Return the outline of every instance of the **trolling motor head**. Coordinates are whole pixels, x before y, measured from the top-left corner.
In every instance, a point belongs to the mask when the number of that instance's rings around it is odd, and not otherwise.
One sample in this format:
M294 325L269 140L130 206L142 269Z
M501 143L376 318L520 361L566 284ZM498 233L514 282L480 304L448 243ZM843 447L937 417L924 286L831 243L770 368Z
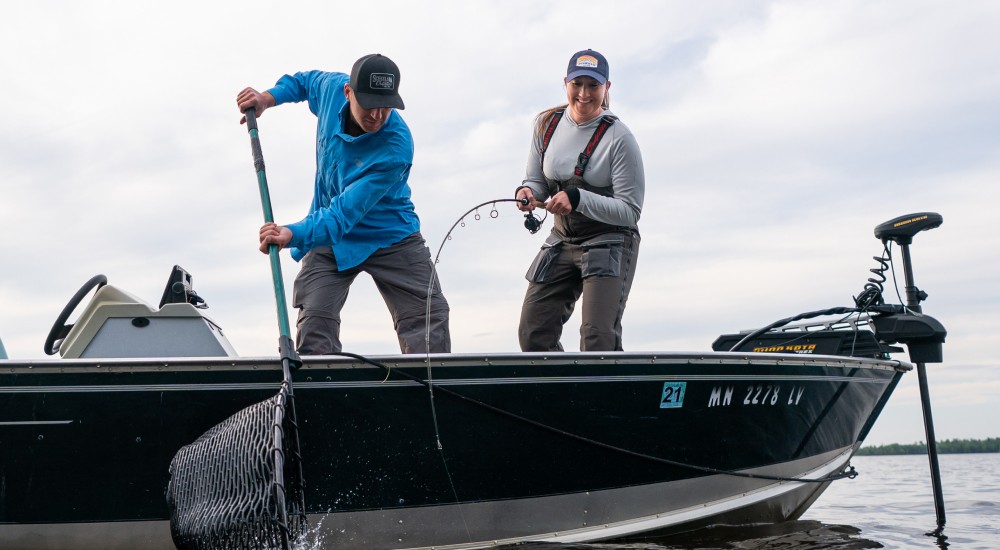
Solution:
M881 310L879 315L872 318L870 322L873 329L882 341L889 344L898 343L906 344L911 360L916 363L943 362L942 348L947 332L941 323L932 317L922 314L919 303L927 298L927 294L916 287L913 281L913 274L909 251L909 247L914 236L921 231L938 227L944 222L942 216L936 213L924 212L897 217L879 225L874 229L875 237L887 245L889 241L897 242L902 252L907 304L905 308L889 306L874 307L876 311Z
M901 216L878 225L874 231L875 237L885 243L890 240L902 245L909 245L912 241L912 237L918 232L939 227L943 222L942 216L936 213L927 212Z

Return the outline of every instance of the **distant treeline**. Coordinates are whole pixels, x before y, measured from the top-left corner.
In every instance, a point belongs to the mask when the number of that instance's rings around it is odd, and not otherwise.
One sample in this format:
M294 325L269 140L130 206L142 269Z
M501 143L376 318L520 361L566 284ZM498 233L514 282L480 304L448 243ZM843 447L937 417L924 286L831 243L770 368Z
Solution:
M993 453L1000 452L1000 438L989 438L981 440L965 439L943 440L937 442L937 450L939 454L978 453ZM871 446L862 446L855 455L890 455L927 454L927 448L924 442L909 444L894 444Z

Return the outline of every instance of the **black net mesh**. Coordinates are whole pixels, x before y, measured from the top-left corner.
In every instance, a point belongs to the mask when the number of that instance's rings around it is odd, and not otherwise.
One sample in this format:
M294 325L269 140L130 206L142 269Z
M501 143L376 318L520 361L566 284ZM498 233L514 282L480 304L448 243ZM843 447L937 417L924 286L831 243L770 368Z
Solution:
M286 548L306 529L306 523L294 409L288 384L283 384L279 394L266 401L247 407L211 429L194 442L182 448L172 460L167 495L171 516L171 531L174 543L180 549L241 549Z

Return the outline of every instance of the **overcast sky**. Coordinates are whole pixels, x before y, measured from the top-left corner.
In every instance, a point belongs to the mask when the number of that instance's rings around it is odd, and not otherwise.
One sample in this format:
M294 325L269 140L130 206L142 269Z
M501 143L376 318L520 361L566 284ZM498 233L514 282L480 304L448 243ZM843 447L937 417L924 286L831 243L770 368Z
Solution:
M293 2L58 2L32 0L7 2L0 23L0 76L5 107L0 112L0 213L6 236L0 243L0 336L11 359L39 359L47 332L67 300L89 277L102 272L114 284L156 305L173 264L185 268L240 355L275 355L278 333L268 260L256 250L256 232L263 219L246 129L239 125L234 96L245 86L267 89L283 74L313 69L347 71L359 56L379 51L402 67L401 90L417 150L409 184L432 254L442 247L438 269L451 309L454 352L516 352L516 329L527 268L546 231L530 236L510 203L480 208L443 241L460 216L478 203L510 197L524 175L533 114L566 100L562 80L570 54L582 48L598 49L610 60L612 109L633 130L643 152L647 184L638 270L623 324L628 351L706 351L718 335L754 328L797 313L853 304L882 248L873 226L900 215L931 210L944 216L942 227L917 235L911 248L917 285L930 295L923 307L949 329L944 363L928 366L938 439L997 437L1000 414L1000 284L1000 242L995 223L1000 180L1000 3L989 1L524 1L386 2ZM313 184L315 120L303 103L270 110L260 119L260 133L275 216L279 223L298 221L307 211ZM361 277L343 313L345 350L367 355L399 351L388 314L370 279ZM916 373L906 376L869 438L869 443L924 441ZM578 317L563 333L566 349L578 349ZM284 281L289 291L298 266L283 252ZM885 297L897 302L890 281Z

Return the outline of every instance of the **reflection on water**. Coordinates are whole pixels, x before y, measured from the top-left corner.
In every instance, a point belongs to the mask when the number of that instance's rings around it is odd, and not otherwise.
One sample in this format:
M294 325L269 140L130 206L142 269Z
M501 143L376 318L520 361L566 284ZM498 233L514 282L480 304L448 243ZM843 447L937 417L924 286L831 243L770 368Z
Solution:
M880 543L860 537L860 529L846 525L828 525L817 521L801 520L779 524L736 527L726 526L710 527L687 533L644 540L636 540L620 543L555 545L551 544L525 544L518 547L534 550L571 550L624 549L675 550L786 549L806 550L811 549L860 549L885 548Z
M856 549L883 548L881 544L860 537L861 529L846 525L829 525L816 521L788 521L781 524L744 527L713 527L676 537L662 539L659 543L663 548L713 549L786 548L793 549L830 548Z

